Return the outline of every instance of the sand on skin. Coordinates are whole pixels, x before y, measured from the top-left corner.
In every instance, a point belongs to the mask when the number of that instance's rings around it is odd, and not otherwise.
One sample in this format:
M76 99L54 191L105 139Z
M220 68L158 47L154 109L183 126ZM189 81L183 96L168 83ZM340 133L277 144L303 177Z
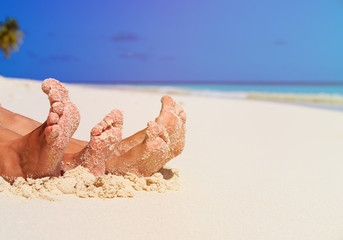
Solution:
M65 239L109 239L115 237L126 239L291 239L339 239L343 237L343 163L343 113L274 103L245 100L221 99L175 95L176 100L182 103L188 115L186 150L167 165L179 169L181 187L180 191L169 191L163 194L139 192L135 198L103 200L99 199L81 199L67 195L62 201L54 202L43 200L14 199L7 196L0 196L0 236L4 236L8 239L36 238ZM81 124L75 136L84 139L88 138L90 129L114 107L124 111L124 136L144 128L147 122L154 119L160 108L160 93L107 89L95 89L77 86L68 86L72 100L79 106L81 114ZM20 82L0 80L0 101L5 107L41 121L45 119L49 106L46 97L40 90L39 82Z

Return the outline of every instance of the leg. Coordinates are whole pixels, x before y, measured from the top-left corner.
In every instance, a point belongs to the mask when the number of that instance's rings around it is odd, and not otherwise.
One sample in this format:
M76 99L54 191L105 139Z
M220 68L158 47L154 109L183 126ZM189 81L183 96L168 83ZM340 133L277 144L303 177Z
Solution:
M12 112L2 107L0 107L0 125L19 134L23 136L37 128L41 125L41 123L21 115Z
M156 122L163 126L167 131L170 138L169 146L170 150L168 155L169 156L159 162L159 169L168 161L181 153L184 147L185 133L185 128L186 116L181 106L175 103L171 97L166 96L162 98L162 108L160 114L156 119ZM142 144L146 138L147 133L147 129L143 129L135 134L123 140L117 145L116 150L112 152L112 156L109 162L107 172L115 172L114 166L118 164L112 164L111 162L123 161L123 164L129 157L134 155L132 152L139 153L142 148ZM97 157L93 157L89 158L93 154L84 154L92 151L85 151L88 146L86 142L83 142L75 139L73 143L77 144L76 148L68 147L74 154L65 154L63 160L63 171L74 168L79 165L82 165L82 161L86 161L84 155L88 155L88 163L83 166L88 166L90 169L95 168L92 171L96 176L104 172L98 168L103 164L96 160ZM21 121L30 121L34 124L38 123L20 115L15 117ZM0 118L6 114L14 114L6 110L1 112L0 113ZM135 147L138 147L129 154L125 154ZM105 143L103 145L104 150L108 147ZM82 142L81 144L76 143L76 141ZM90 167L92 166L97 166L99 167ZM8 118L10 116L4 116ZM103 166L99 168L103 169Z
M156 119L156 122L162 124L166 129L171 138L172 157L179 155L182 151L184 147L186 114L184 112L181 105L175 103L173 99L169 96L165 96L161 99L162 107L160 114ZM41 123L21 115L12 112L4 108L0 107L0 124L9 129L22 135L26 134L42 124ZM146 129L144 129L121 141L118 147L118 151L123 154L135 146L136 146L144 141ZM66 152L73 153L80 151L87 145L87 142L75 139L71 139Z
M12 112L0 106L0 126L2 126L17 133L22 136L27 134L42 125L42 123L40 123L34 120L19 114L15 113ZM66 152L75 152L79 151L87 145L87 142L75 139L71 139L67 147Z
M79 122L79 114L77 108L69 101L68 92L61 83L53 79L48 79L43 82L42 87L43 91L48 95L51 107L49 115L46 121L40 126L31 132L23 136L18 137L13 140L0 143L0 175L11 181L18 176L35 178L47 176L56 176L60 175L61 160L63 156L66 147L72 135L78 126Z
M79 152L75 153L64 153L62 160L62 174L66 171L74 168L80 165L85 167L89 169L95 176L103 175L105 172L105 163L109 156L114 150L121 139L122 118L122 114L119 110L114 110L109 114L96 126L92 129L91 134L91 139L87 146ZM24 136L7 129L0 126L0 142L5 142L13 140Z
M1 126L0 127L0 142L4 142L9 141L16 139L20 137L21 137L23 136L19 134L8 129Z

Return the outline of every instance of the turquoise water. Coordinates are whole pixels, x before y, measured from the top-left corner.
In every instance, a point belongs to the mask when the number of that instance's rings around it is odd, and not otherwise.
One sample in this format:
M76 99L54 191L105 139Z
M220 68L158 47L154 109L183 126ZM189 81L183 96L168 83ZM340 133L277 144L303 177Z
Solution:
M277 101L310 107L321 108L333 110L343 111L343 85L227 85L193 84L189 85L183 84L179 84L175 85L134 85L140 87L154 89L159 91L164 90L167 94L169 90L176 94L177 92L197 95L201 95L215 97L242 98L247 98L258 99L247 95L251 92L259 92L265 94L257 100ZM268 93L272 93L281 94L276 96L282 96L282 94L296 94L290 99L285 98L275 99L274 95L273 100ZM310 96L305 99L301 97L304 96ZM295 97L299 95L299 98Z
M169 84L159 83L156 84L152 83L136 83L114 82L103 82L99 81L97 82L85 82L85 84L94 84L98 85L105 87L112 86L125 85L131 87L146 88L159 89L157 88L169 89L167 88L185 89L189 91L198 91L231 92L253 92L278 93L321 94L321 93L328 94L338 94L343 95L343 84L337 83L331 84L319 83L293 84L283 84L277 83L273 84L265 84L261 83L253 84L239 84L225 83L209 84L195 83L189 84L167 83ZM73 82L76 83L83 83L81 82Z
M280 93L296 93L315 94L319 94L323 93L330 94L338 94L343 95L343 85L306 85L302 86L296 85L209 85L196 84L192 85L170 85L174 87L181 88L190 90L203 91L212 91L235 92L251 92L255 91L259 92Z
M225 98L237 98L246 99L246 98L258 100L275 101L312 107L343 111L343 84L334 84L328 85L322 84L312 85L308 84L304 85L269 84L246 84L242 85L236 84L128 84L122 83L124 84L100 84L101 87L116 86L143 89L147 89L150 91L160 92L164 94L178 94L195 95ZM100 87L98 83L96 87ZM275 94L268 94L270 93L277 93Z

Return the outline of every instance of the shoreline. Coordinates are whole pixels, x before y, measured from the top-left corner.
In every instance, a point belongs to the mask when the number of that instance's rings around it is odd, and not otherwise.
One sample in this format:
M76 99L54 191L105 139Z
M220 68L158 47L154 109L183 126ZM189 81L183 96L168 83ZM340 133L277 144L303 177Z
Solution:
M194 96L214 98L243 99L250 99L260 101L266 101L280 103L293 104L297 106L301 106L338 111L343 111L343 94L317 93L316 94L310 93L271 92L253 91L222 91L210 89L202 89L182 87L170 85L148 85L116 84L106 84L84 83L64 83L70 86L78 86L86 88L102 90L113 90L134 92L138 92L169 95L178 96ZM25 82L33 83L31 84L41 83L41 81L28 79L6 78L0 75L0 79L12 81L19 83Z

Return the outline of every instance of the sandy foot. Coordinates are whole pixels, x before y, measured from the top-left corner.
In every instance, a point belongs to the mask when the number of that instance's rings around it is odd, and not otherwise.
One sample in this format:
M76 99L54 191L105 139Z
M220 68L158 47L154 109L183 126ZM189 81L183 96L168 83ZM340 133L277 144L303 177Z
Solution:
M46 79L42 84L42 89L48 96L51 106L47 120L39 127L30 133L24 136L9 142L2 142L0 145L1 158L0 156L0 174L8 180L12 181L18 176L36 178L48 176L58 176L60 173L61 160L67 145L71 137L74 133L78 126L80 117L77 108L71 102L68 96L68 92L63 84L54 79Z
M142 143L137 145L127 152L119 156L114 157L107 162L106 166L106 170L111 173L116 174L132 173L138 176L150 176L154 173L158 171L165 164L168 157L170 151L169 146L170 142L167 131L162 125L152 121L149 122L145 133L145 137Z
M63 172L75 168L79 165L89 169L91 173L97 176L105 174L105 166L106 162L116 149L117 144L121 141L122 133L121 131L123 123L123 116L120 110L114 110L110 113L99 123L91 130L90 142L88 144L83 150L78 153L74 154L72 158L69 159L65 158L62 164L62 168Z
M175 157L181 153L184 148L185 142L185 133L186 115L181 105L175 103L175 102L172 98L168 96L164 96L161 100L162 106L159 116L154 120L158 123L164 126L165 130L166 129L170 139L170 149L169 160ZM120 155L124 154L134 147L142 143L145 138L146 133L146 129L145 129L127 138L122 140L119 144L117 149L118 151L114 154Z
M186 115L181 105L175 103L175 101L169 96L165 96L161 99L162 105L160 114L155 121L160 124L164 126L169 136L170 140L170 151L169 155L170 159L175 157L179 155L183 151L185 143L185 131Z

